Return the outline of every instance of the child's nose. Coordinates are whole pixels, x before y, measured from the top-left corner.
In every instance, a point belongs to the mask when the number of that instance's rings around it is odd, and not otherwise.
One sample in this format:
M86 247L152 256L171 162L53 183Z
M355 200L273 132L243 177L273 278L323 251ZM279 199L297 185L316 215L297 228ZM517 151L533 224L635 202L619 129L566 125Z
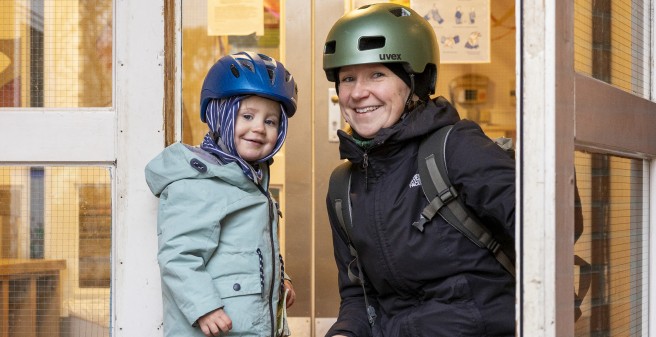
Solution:
M252 126L252 131L257 132L263 132L265 129L265 122L263 121L256 121Z

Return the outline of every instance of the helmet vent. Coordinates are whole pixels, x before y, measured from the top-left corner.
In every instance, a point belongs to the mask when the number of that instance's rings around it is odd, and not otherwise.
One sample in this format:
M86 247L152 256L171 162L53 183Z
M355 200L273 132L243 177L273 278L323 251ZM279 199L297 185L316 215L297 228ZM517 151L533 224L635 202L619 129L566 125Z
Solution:
M251 62L244 60L239 60L239 62L242 66L246 68L250 71L253 72L254 70L253 64Z
M398 17L402 17L411 16L411 14L407 9L400 7L398 8L397 8L390 10L391 11L389 12Z
M271 82L273 85L275 78L275 73L273 69L267 67L267 72Z
M230 65L230 69L231 73L236 77L234 78L239 78L240 74L238 69L236 68L234 64L232 64Z
M336 41L333 40L326 43L324 47L324 54L334 54L336 49Z
M359 38L359 42L358 49L362 51L383 48L385 45L386 40L384 36L367 36Z

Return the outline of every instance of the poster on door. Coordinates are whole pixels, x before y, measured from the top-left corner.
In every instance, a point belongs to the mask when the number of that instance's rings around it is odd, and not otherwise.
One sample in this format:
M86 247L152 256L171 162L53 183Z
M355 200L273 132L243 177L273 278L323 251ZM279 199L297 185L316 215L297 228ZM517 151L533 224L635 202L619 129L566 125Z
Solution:
M207 5L208 26L207 24L208 36L219 36L228 35L241 36L254 34L258 36L264 35L264 21L263 0L208 0Z
M489 0L410 0L411 8L428 20L435 30L437 39L440 49L440 63L490 63L490 5Z
M367 0L354 0L353 5L353 9L356 9L361 7L367 5L375 3L392 3L410 7L410 0L381 0L377 1Z

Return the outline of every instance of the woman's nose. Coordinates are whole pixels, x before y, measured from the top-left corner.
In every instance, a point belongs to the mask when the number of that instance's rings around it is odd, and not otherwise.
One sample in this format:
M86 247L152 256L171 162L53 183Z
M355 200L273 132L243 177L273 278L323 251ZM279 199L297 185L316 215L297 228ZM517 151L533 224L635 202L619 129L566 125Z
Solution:
M354 82L353 88L351 92L351 96L356 99L363 98L368 96L370 92L369 91L368 86L364 81L358 80Z

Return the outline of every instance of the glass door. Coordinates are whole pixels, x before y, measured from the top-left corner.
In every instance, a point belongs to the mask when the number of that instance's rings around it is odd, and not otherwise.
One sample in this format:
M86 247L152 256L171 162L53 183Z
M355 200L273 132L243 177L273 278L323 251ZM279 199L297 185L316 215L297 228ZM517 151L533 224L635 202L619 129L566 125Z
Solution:
M147 160L163 147L163 35L162 2L132 2L64 0L8 0L0 2L0 142L3 146L0 157L0 336L157 336L161 322L161 310L153 309L160 300L156 259L156 203L146 191L143 169Z
M649 225L655 221L649 206L654 194L652 182L656 144L650 126L656 125L656 106L654 94L653 43L649 1L638 0L610 1L558 0L552 3L519 1L522 8L519 52L522 60L519 77L521 91L519 120L521 169L520 180L521 227L520 258L521 272L519 332L524 336L573 336L648 335L649 288L653 281L648 272L652 243Z
M113 98L113 64L114 16L112 0L94 2L4 0L0 6L0 122L2 129L0 140L4 145L0 157L0 308L0 336L82 336L80 328L88 332L85 336L110 336L110 291L112 283L111 255L114 216L112 195L114 188L112 177L116 174L114 141L115 105Z

